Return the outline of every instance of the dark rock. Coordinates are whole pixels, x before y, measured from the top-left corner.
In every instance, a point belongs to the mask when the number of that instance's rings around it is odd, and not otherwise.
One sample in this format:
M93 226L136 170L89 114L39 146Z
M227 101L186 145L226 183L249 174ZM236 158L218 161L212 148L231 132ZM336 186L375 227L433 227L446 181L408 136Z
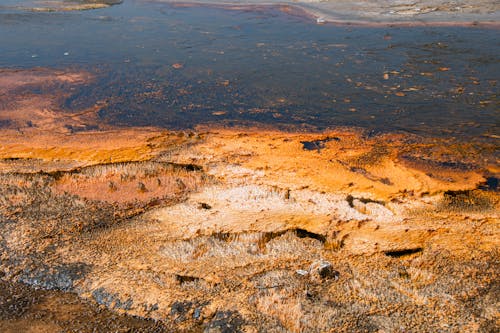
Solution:
M314 280L318 282L329 279L333 279L338 280L340 274L338 271L334 270L332 264L326 261L322 260L315 262L310 266L310 271L309 269L310 275L312 280Z
M239 313L234 311L218 311L214 316L204 331L206 333L229 333L242 332L241 327L244 323L244 321Z
M326 237L323 235L311 232L304 229L296 228L298 229L294 229L295 231L296 236L300 238L309 238L318 240L322 243L325 243L326 241Z
M422 252L423 250L423 248L419 247L415 248L412 248L404 249L389 251L385 251L384 254L390 257L397 258L405 257L410 256L414 254L418 254Z
M198 281L201 278L190 276L184 275L180 275L178 274L176 275L175 276L176 280L182 285L182 284L192 282Z
M147 190L147 189L144 183L140 182L138 182L138 190L141 192L146 192Z
M35 287L51 290L58 290L67 291L71 290L75 281L82 279L89 270L89 266L83 263L74 263L70 264L65 264L51 268L43 266L33 271L26 269L20 276L19 281Z
M317 150L319 154L320 150L324 148L325 148L327 142L334 141L339 141L341 140L337 137L326 137L328 138L318 140L310 141L301 141L304 150L309 150L309 151L313 150Z
M76 294L52 290L35 289L25 284L2 281L0 279L0 332L25 332L32 331L41 332L54 331L44 327L58 327L57 332L143 332L153 333L174 332L161 322L117 313L103 308L81 299ZM42 329L33 327L33 322L43 322Z
M101 287L93 291L92 294L96 302L109 308L117 309L130 310L133 304L133 300L129 298L125 301L121 301L118 294L114 293L108 293L105 289Z
M489 191L498 191L499 179L495 177L488 177L486 180L486 182L480 184L478 188L482 190Z
M144 311L148 313L155 311L156 311L160 308L159 307L157 303L151 304L144 303L146 304L143 304Z
M175 317L175 321L180 322L186 320L186 315L191 309L193 305L193 302L187 301L177 301L172 304L170 314Z
M199 203L199 204L198 208L200 209L204 209L208 210L212 208L213 207L206 203Z
M201 313L203 308L202 307L198 307L194 309L193 315L193 319L198 320L201 318Z

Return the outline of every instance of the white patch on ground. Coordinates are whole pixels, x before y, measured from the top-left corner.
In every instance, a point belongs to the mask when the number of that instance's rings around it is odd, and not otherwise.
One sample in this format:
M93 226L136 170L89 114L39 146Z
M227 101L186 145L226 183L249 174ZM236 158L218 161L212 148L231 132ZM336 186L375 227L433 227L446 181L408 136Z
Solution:
M196 235L207 235L217 232L274 232L299 227L312 232L320 232L328 227L332 221L364 221L369 220L387 223L398 220L390 210L380 204L370 203L365 205L366 209L362 212L358 209L350 207L344 196L304 190L287 191L267 186L253 185L247 185L228 188L218 186L208 187L202 192L193 194L188 201L171 207L160 208L147 213L144 217L159 222L150 226L162 231L168 230L172 237L190 238ZM209 209L202 208L202 204L209 205Z

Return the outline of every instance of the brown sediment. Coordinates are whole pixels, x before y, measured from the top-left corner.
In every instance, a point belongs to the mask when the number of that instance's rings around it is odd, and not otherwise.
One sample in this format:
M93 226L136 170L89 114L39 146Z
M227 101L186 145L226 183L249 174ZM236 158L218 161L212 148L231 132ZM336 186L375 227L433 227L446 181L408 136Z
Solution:
M102 163L111 163L115 162L148 160L165 147L164 142L171 143L182 143L186 141L171 132L165 135L165 131L158 129L141 128L129 130L114 130L94 132L90 131L71 134L54 134L36 130L19 132L11 130L2 130L0 157L6 159L16 158L49 161L71 161L80 166Z
M114 5L122 3L122 0L67 0L63 1L59 0L43 0L39 1L35 1L31 4L27 3L21 3L15 6L11 6L15 9L18 9L36 12L77 11L89 10L96 9L106 8Z
M75 11L88 10L105 8L109 7L109 5L102 3L98 3L100 4L84 4L68 6L45 7L33 7L28 9L29 11L38 12L44 12L65 11Z
M69 112L57 109L57 99L66 89L33 97L23 83L24 73L7 72L0 83L2 93L18 92L30 108L20 108L18 100L2 107L11 117L2 118L18 125L27 119L19 110L27 110L36 115L41 106L53 110L37 118L36 125L0 128L0 272L3 280L21 282L38 288L70 291L113 312L152 318L177 331L228 329L232 331L362 331L412 329L434 331L452 328L457 331L488 330L498 326L496 303L498 297L499 195L495 186L485 188L486 177L498 180L496 155L489 153L494 147L393 133L369 135L358 129L344 128L318 133L283 132L269 129L200 127L189 133L150 128L114 128L105 124L100 131L66 131L61 116ZM67 85L84 84L89 77L81 73L51 75L49 70L40 70L41 79ZM0 315L0 329L31 325L12 314ZM44 319L31 324L54 329L61 326L60 321ZM96 117L74 118L75 124L95 125Z
M405 136L387 134L372 138L364 138L362 132L355 130L345 130L314 134L243 130L224 130L201 132L195 140L187 135L155 129L142 128L57 135L33 130L20 133L9 130L2 130L0 157L4 159L19 159L28 158L34 160L79 162L80 166L87 165L148 160L167 150L175 149L171 156L175 156L174 162L204 166L223 161L243 169L265 172L266 176L262 181L270 185L294 188L305 186L317 191L345 191L349 193L368 192L376 198L387 199L409 190L417 195L423 193L436 193L448 190L473 189L482 181L485 169L479 160L481 156L469 150L468 161L463 161L460 154L452 155L445 145L447 142L427 144L446 153L446 160L420 158L417 153L426 139L411 146ZM321 150L304 149L304 142L313 142L326 138L336 138L327 142Z
M0 106L0 121L6 121L8 125L3 127L20 131L34 129L45 131L52 131L69 132L72 128L85 127L88 122L96 123L96 116L99 106L73 113L63 112L58 106L59 102L67 97L71 88L86 84L92 81L92 76L88 73L80 71L61 71L40 68L31 70L14 70L4 69L0 70L0 97L3 102ZM47 93L42 93L34 90L41 90Z
M325 22L325 24L328 24L340 26L344 26L348 25L364 27L466 27L485 28L496 29L500 28L500 22L489 22L467 21L435 21L427 22L423 21L403 22L393 22L389 21L383 22L368 22L360 20L350 20L348 21L340 19L334 19L332 18ZM309 16L315 16L314 14L310 13Z
M295 16L299 18L303 18L309 20L315 19L315 15L311 13L297 5L280 3L276 4L242 4L220 3L211 3L191 2L188 1L184 2L169 2L169 5L175 8L184 8L203 7L220 9L238 11L266 12L275 10L284 13L288 15ZM155 0L151 0L151 2L155 2Z

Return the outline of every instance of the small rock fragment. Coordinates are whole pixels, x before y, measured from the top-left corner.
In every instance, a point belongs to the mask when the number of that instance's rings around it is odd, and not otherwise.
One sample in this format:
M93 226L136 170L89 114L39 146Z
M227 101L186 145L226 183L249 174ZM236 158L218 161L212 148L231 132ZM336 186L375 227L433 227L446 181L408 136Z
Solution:
M332 264L327 261L321 260L316 262L315 262L311 265L309 270L311 277L312 280L321 281L328 279L333 279L338 280L340 274L338 271L334 270Z
M141 192L146 192L147 190L145 184L141 182L138 182L138 190Z
M296 270L296 272L298 275L305 276L309 274L309 272L308 271L299 269L300 270Z
M194 309L193 315L193 319L196 319L197 320L201 318L202 310L202 308L200 307L198 307Z
M111 192L115 192L117 189L117 187L114 182L110 181L108 184L108 187Z
M177 185L180 190L185 190L187 186L185 184L181 179L177 178L176 181Z
M203 209L208 210L212 208L209 204L205 203L199 203L198 208L199 209Z
M215 111L211 113L213 114L211 115L219 116L224 115L228 112L224 111Z

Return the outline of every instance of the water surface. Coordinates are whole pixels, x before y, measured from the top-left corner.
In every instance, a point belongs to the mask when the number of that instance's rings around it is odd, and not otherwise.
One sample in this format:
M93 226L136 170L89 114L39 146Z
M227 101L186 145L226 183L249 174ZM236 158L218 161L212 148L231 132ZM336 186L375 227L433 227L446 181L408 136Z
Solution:
M204 123L234 125L258 124L295 129L324 129L339 126L356 126L376 130L391 131L398 130L433 136L450 136L462 138L499 135L498 98L497 80L500 73L500 42L497 30L474 27L367 27L317 25L302 18L286 15L275 10L237 11L202 7L184 8L139 1L127 1L120 5L103 9L80 12L35 13L9 9L0 9L0 68L29 68L37 66L55 68L80 68L96 73L97 81L77 91L62 104L68 112L103 102L107 105L98 113L104 122L122 126L161 126L167 128L187 128Z

